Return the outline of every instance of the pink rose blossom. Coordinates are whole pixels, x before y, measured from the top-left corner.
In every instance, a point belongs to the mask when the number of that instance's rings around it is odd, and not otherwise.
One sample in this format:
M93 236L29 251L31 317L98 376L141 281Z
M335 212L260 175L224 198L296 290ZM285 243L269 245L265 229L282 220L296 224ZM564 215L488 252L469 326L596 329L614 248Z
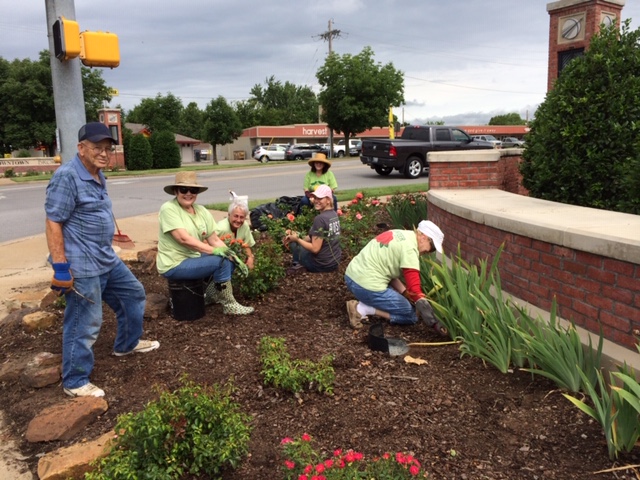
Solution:
M307 442L311 440L311 438L309 434L305 433L301 436L301 438L302 440Z
M294 440L289 437L286 437L281 440L281 445L285 445L286 444L294 442L292 441Z
M295 468L295 462L288 460L285 461L285 466L290 470Z
M419 473L419 467L412 465L409 470L410 474L413 476L417 476Z
M364 217L359 213L356 214L356 219L360 220Z
M319 474L323 473L325 471L325 467L324 464L319 464L315 466L315 471Z

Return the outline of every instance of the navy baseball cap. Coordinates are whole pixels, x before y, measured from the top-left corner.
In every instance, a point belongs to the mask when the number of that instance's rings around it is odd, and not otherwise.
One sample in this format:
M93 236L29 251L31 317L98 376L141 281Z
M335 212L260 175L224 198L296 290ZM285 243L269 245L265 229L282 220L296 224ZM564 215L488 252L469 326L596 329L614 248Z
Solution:
M115 139L113 138L110 130L107 126L102 123L98 122L91 122L81 127L78 133L78 141L80 142L84 140L87 140L93 143L96 143L100 141L105 139L109 139L112 143L116 143Z

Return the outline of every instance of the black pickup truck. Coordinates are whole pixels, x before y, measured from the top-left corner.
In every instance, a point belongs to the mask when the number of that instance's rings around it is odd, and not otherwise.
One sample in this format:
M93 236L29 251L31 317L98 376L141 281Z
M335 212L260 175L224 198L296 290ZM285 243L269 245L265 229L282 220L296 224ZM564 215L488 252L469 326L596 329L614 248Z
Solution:
M475 140L460 128L440 125L428 125L426 126L406 126L399 139L381 139L363 140L362 145L361 162L369 166L379 174L385 176L390 174L394 169L399 171L407 178L419 178L422 173L429 175L427 156L429 152L485 149L493 149L494 145L490 142Z

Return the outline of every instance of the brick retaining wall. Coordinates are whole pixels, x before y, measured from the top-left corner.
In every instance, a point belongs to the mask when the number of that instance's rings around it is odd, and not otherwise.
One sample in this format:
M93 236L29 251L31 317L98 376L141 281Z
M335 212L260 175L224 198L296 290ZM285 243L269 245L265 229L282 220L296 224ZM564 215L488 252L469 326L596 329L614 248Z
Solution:
M618 344L634 350L640 330L640 264L634 262L551 243L474 221L471 213L466 219L429 202L429 219L440 226L445 233L445 250L450 256L457 251L460 244L462 257L471 264L480 259L492 259L501 244L505 244L499 264L503 290L548 312L555 297L558 307L558 315L596 334L602 329L604 337ZM446 162L446 156L438 156L438 162L430 162L430 191L460 189L494 188L521 194L527 191L522 187L518 166L521 156L503 152L494 161L463 161L459 156L452 162ZM521 217L518 222L527 222L527 217ZM479 195L478 202L483 202Z

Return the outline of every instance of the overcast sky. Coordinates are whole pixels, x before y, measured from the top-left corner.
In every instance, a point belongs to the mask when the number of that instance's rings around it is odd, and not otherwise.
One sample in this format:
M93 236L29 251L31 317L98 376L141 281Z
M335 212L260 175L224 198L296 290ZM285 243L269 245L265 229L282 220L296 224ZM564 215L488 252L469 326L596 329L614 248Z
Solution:
M324 62L330 45L319 36L327 31L329 20L340 35L332 41L332 49L339 54L358 54L366 46L372 47L376 62L391 63L405 74L405 105L393 111L399 118L412 123L444 119L447 123L484 124L495 114L515 112L529 118L546 93L549 17L544 0L186 0L175 2L152 0L75 0L76 17L81 30L110 31L119 35L121 62L117 69L102 69L106 84L120 91L110 105L131 109L144 98L172 92L186 105L194 100L202 109L213 98L221 95L231 102L249 98L250 89L272 75L279 81L309 86L317 93L320 89L314 74ZM28 58L36 59L40 50L47 49L45 0L28 0L20 2L0 1L0 56L8 60ZM631 18L633 30L640 26L640 1L627 0L622 12L622 19Z

